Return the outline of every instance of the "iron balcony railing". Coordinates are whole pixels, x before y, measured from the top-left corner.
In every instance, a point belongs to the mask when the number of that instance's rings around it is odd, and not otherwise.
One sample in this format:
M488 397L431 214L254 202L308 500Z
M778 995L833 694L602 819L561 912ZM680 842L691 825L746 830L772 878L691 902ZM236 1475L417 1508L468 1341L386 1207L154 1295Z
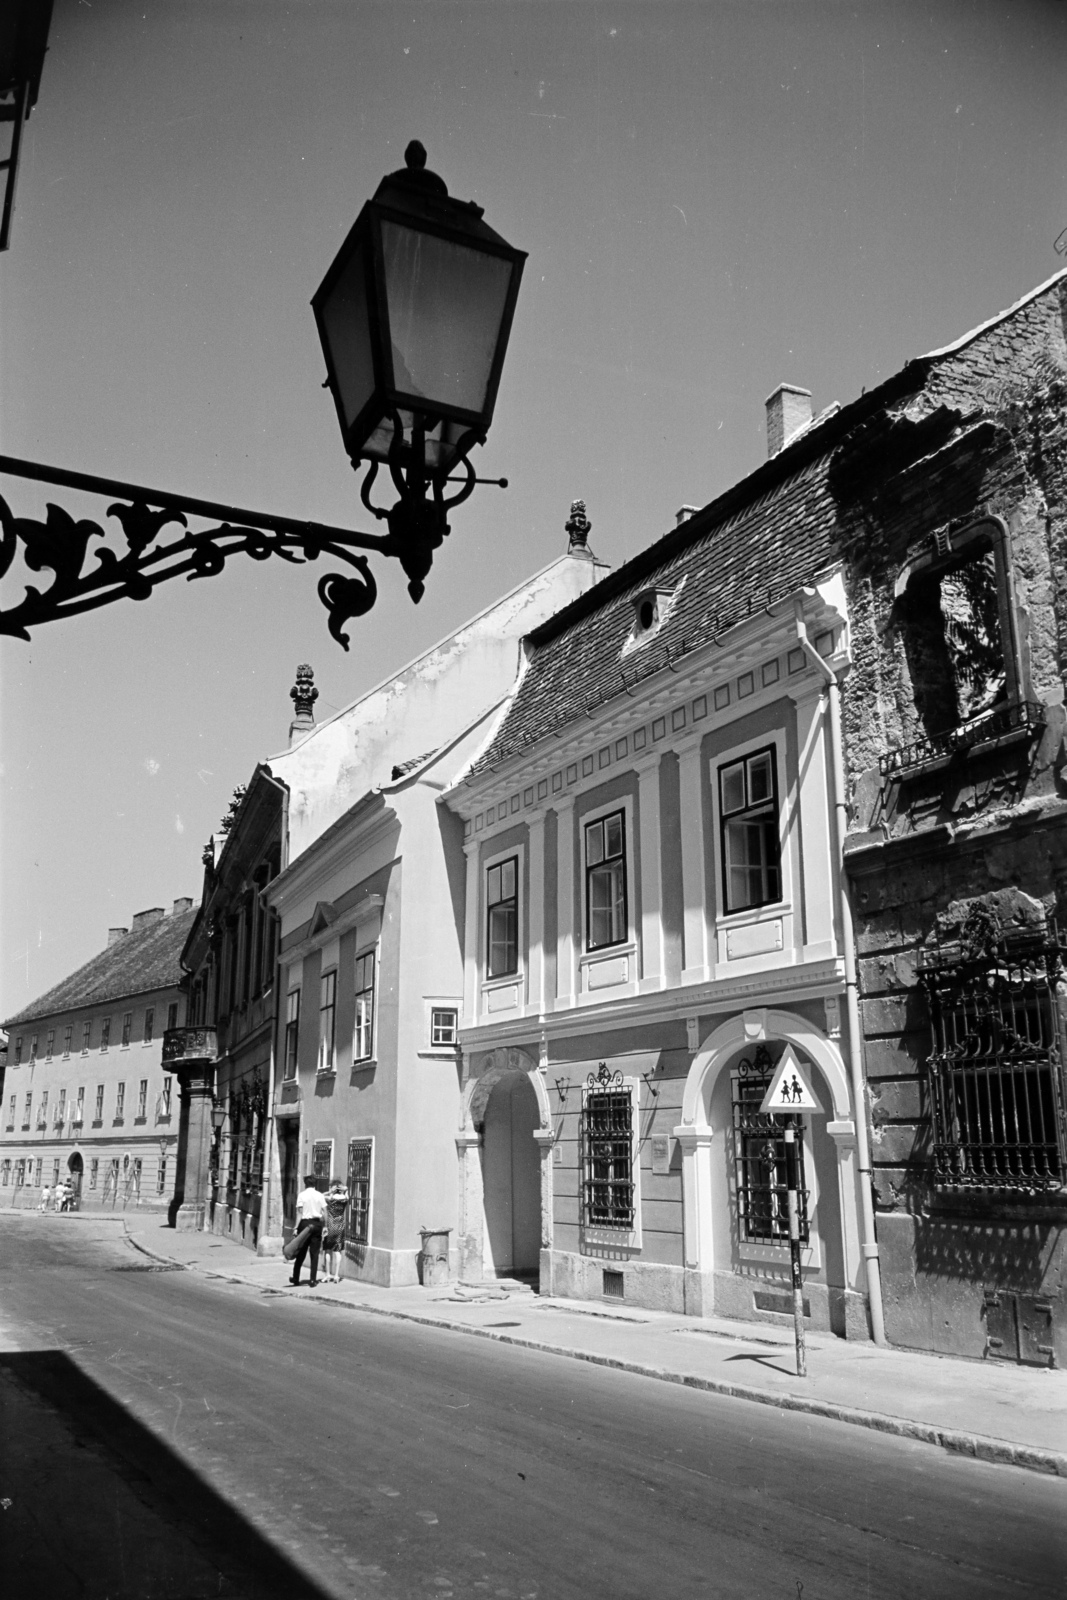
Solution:
M932 1026L932 1047L928 1068L935 1182L942 1188L1039 1195L1067 1187L1067 1087L1064 1079L1063 1020L1057 1000L1057 987L1062 983L1067 947L1051 922L1047 927L982 940L972 935L927 949L921 954L919 975L928 1000Z
M1020 700L1005 704L975 719L939 734L928 735L905 746L884 752L879 761L880 774L885 778L899 778L918 771L936 762L981 745L992 744L1021 735L1037 733L1045 727L1045 707L1038 701Z

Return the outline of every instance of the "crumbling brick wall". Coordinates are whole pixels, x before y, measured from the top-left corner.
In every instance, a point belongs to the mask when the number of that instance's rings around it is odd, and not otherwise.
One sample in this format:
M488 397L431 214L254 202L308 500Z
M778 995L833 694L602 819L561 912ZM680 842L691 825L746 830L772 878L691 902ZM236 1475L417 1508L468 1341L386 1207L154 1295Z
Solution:
M855 911L875 1190L890 1336L908 1345L983 1354L982 1294L990 1285L1052 1296L1058 1307L1057 1343L1067 1345L1067 1205L1047 1197L1030 1202L941 1191L933 1182L927 1073L931 1026L918 978L919 952L952 903L1018 889L1067 923L1067 775L1064 771L1064 674L1067 665L1067 284L1061 281L945 356L914 365L915 388L839 445L830 473L846 562L854 664L842 696L851 810L847 864ZM992 515L1007 525L1023 692L1042 707L1035 729L915 765L903 781L878 770L884 752L907 746L927 750L938 729L938 666L901 626L902 577L919 553Z

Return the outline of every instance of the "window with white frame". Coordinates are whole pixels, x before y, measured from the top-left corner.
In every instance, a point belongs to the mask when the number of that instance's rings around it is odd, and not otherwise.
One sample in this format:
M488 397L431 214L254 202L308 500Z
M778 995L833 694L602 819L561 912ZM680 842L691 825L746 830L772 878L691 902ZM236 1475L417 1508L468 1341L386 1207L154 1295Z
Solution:
M14 1131L16 1119L17 1103L17 1096L13 1093L9 1098L8 1110L7 1131Z
M119 1082L116 1087L116 1103L115 1120L120 1121L124 1118L125 1082Z
M143 1079L139 1081L137 1112L137 1118L142 1121L146 1119L147 1107L148 1079Z
M353 1042L353 1060L357 1062L371 1059L374 1049L374 1000L376 957L375 950L370 950L357 956L355 963L355 1012Z
M430 1043L432 1048L445 1048L454 1047L458 1042L458 1010L454 1008L443 1008L433 1007L431 1011L431 1032Z
M626 845L626 814L621 808L584 825L584 843L586 931L586 949L595 950L626 942L629 932L627 898Z
M84 1118L85 1086L78 1086L76 1104L73 1121L76 1126L82 1126Z
M514 975L518 970L518 855L508 857L489 866L486 875L486 976L491 978Z
M170 1075L165 1075L163 1079L163 1085L160 1098L160 1113L161 1119L170 1119L171 1113L172 1079Z
M719 767L719 799L724 911L729 913L775 903L782 898L781 856L776 753L773 745Z
M25 1096L23 1124L22 1125L24 1129L28 1129L31 1123L32 1101L32 1091L28 1091Z
M300 990L294 987L287 995L284 1066L284 1079L291 1080L297 1076L299 1035Z
M103 1118L105 1087L103 1084L98 1084L96 1090L94 1118L97 1123L101 1123Z
M89 1189L94 1191L97 1187L98 1176L99 1170L99 1158L91 1158L90 1162L89 1179Z
M64 1124L66 1115L66 1089L64 1088L59 1091L59 1096L54 1115L54 1122L55 1126L60 1127Z
M320 981L320 1011L318 1072L323 1073L333 1072L335 1066L336 975L336 968L322 974Z
M38 1129L47 1127L47 1115L49 1099L49 1091L45 1090L42 1094L41 1101L38 1109L37 1124Z

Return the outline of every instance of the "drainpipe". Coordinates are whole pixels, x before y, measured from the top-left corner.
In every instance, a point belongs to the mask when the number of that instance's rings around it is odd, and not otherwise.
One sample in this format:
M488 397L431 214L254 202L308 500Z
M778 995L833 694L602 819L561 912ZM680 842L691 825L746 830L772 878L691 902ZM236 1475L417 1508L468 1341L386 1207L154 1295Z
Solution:
M851 1088L856 1122L857 1157L860 1188L862 1240L860 1245L865 1265L873 1340L877 1346L886 1346L878 1246L876 1238L872 1193L873 1177L867 1119L866 1089L863 1071L854 927L844 864L844 846L847 830L846 795L840 710L840 687L837 675L813 647L798 609L796 624L798 643L824 679L829 710L832 756L832 780L835 821L835 844L839 875L839 901L845 981Z

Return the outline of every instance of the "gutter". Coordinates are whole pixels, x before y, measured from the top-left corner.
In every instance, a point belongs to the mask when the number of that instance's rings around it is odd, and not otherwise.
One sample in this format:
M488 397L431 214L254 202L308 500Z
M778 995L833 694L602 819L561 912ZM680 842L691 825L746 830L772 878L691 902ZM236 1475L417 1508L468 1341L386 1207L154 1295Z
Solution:
M861 1251L865 1266L873 1341L880 1348L886 1345L878 1243L876 1237L872 1193L872 1172L867 1114L866 1088L863 1069L854 926L844 863L844 847L847 831L847 818L840 708L840 687L838 675L815 650L808 637L801 615L796 616L797 643L824 680L829 711L832 752L831 772L835 826L835 847L839 879L839 903L845 977L850 1079L855 1117L861 1212Z

